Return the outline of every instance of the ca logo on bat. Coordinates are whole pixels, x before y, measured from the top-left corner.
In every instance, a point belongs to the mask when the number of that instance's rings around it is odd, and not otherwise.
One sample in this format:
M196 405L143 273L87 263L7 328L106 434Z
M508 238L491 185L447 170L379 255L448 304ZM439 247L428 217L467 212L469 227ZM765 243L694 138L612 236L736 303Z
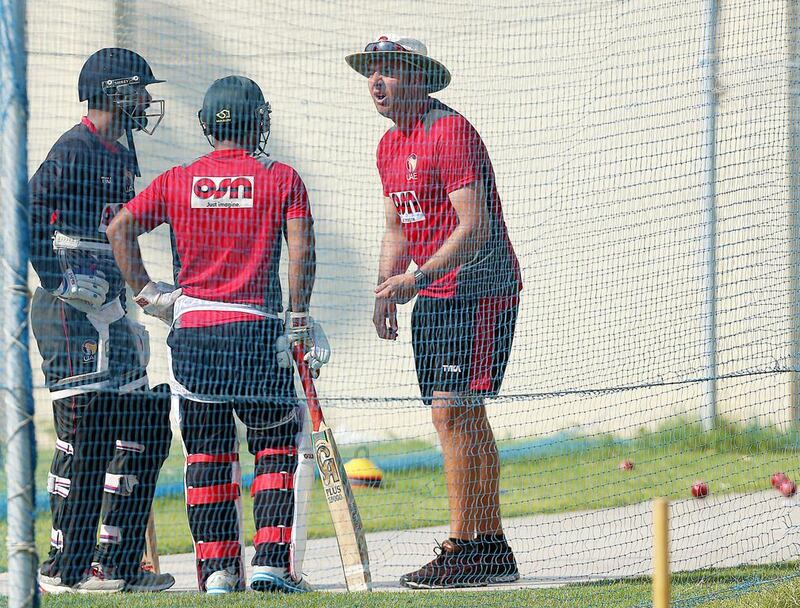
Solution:
M332 453L329 446L323 442L318 442L315 450L317 463L321 476L327 499L331 503L342 499L342 493L340 485L341 479L336 463L335 457Z

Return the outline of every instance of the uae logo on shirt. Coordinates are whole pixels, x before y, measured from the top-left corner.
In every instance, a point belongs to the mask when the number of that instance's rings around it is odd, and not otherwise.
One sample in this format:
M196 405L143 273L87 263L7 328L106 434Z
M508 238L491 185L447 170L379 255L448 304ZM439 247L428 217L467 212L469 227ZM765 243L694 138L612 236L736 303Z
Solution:
M97 342L93 340L85 340L82 346L83 363L87 363L95 361L96 353L97 355L98 346Z
M254 176L206 177L195 176L193 180L191 196L191 207L207 209L236 208L253 208Z
M406 177L407 181L416 180L417 178L417 162L418 158L416 154L412 153L406 158Z

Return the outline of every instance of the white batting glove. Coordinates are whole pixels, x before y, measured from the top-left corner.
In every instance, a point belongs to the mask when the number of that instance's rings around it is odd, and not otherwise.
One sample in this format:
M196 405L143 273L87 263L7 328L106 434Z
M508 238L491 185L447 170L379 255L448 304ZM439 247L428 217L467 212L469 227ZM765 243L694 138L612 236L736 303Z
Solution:
M110 286L103 273L98 271L97 274L90 275L84 274L76 274L71 269L63 273L61 283L54 293L55 296L71 305L77 309L87 313L96 312L102 306L106 299Z
M302 343L306 352L304 359L308 364L313 375L317 377L322 366L330 361L331 349L326 336L320 324L316 322L306 313L300 313L288 311L286 314L285 333L276 340L275 346L277 363L280 367L289 368L292 364L292 349L295 344Z
M182 289L176 289L175 286L162 282L155 283L151 281L134 297L135 301L143 310L147 314L156 317L163 321L168 325L172 325L173 315L173 309L175 302L182 293Z
M312 344L307 346L307 351L304 358L312 372L317 377L320 369L329 362L331 355L331 348L328 341L321 324L313 321L311 331L311 336Z

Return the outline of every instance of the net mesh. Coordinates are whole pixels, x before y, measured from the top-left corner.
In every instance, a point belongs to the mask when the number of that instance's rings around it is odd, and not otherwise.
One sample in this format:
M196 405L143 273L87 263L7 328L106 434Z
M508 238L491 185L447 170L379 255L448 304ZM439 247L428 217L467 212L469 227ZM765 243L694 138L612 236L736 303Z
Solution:
M149 89L166 103L166 116L153 137L136 134L141 191L161 173L211 151L196 121L207 87L218 77L240 73L258 82L272 107L269 156L295 168L308 190L316 234L317 272L310 313L324 326L334 354L316 384L322 405L345 461L366 456L383 471L382 487L356 489L375 581L389 586L433 557L434 541L446 539L450 514L440 441L417 385L410 332L412 303L398 307L398 341L380 341L371 322L384 219L375 147L391 123L376 114L365 80L347 67L343 58L383 32L417 36L454 75L451 86L433 95L465 116L477 129L491 156L510 240L520 261L523 285L514 342L500 395L486 403L501 459L500 495L505 528L526 588L649 575L651 565L650 498L672 497L672 569L677 572L753 565L724 574L703 591L690 578L676 586L677 600L694 605L765 579L782 580L797 551L797 502L770 489L770 473L796 474L797 433L791 428L792 279L790 100L791 34L786 2L730 1L713 16L701 3L592 1L574 7L558 2L305 2L301 9L241 1L59 2L28 1L29 174L37 170L55 141L86 113L75 94L78 73L87 57L101 47L124 46L141 53L164 82ZM180 567L180 559L167 557L193 551L184 504L184 457L174 419L175 438L159 477L153 505L163 570ZM342 570L319 480L308 502L307 579L323 588L343 588ZM707 184L712 178L716 188L716 430L704 434L697 422L708 393L708 243ZM31 358L36 389L40 508L47 509L48 466L57 441L40 352L34 347ZM716 176L707 172L706 24L713 17L717 24ZM168 382L167 327L130 302L127 315L146 326L150 337L149 387ZM139 239L146 267L154 281L174 282L170 232L164 224ZM246 450L244 425L238 423L244 489L262 473ZM50 515L43 509L36 516L41 554L48 553ZM250 492L244 491L245 539L254 535ZM648 595L631 588L618 605L641 605ZM709 497L693 499L690 488L699 479L709 484ZM191 565L177 587L195 589ZM278 271L287 297L286 250Z

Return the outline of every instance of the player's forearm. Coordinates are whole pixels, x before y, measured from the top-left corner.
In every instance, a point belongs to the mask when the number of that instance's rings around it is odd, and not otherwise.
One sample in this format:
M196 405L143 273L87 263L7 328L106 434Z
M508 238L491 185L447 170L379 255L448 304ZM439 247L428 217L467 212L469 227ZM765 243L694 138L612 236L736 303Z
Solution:
M308 311L309 303L315 279L316 260L313 250L304 256L289 262L289 277L290 309L295 312L304 312Z
M289 299L290 309L295 312L307 312L309 308L309 303L315 280L316 264L315 239L311 220L292 220L287 223L287 239L289 255L288 271Z
M431 281L436 280L456 268L472 260L485 244L488 237L488 227L481 223L469 225L460 224L445 242L420 268Z
M53 229L48 220L52 212L48 207L34 203L31 207L31 226L30 259L43 288L52 291L58 287L62 279L62 273L58 258L53 248Z
M407 241L401 232L391 230L387 230L384 234L381 247L379 262L379 269L378 284L393 276L403 273L407 270L410 263L410 257L408 253Z
M151 280L145 268L137 238L142 232L134 218L127 210L123 209L111 223L107 230L107 237L111 245L115 259L123 277L135 293L139 293Z

